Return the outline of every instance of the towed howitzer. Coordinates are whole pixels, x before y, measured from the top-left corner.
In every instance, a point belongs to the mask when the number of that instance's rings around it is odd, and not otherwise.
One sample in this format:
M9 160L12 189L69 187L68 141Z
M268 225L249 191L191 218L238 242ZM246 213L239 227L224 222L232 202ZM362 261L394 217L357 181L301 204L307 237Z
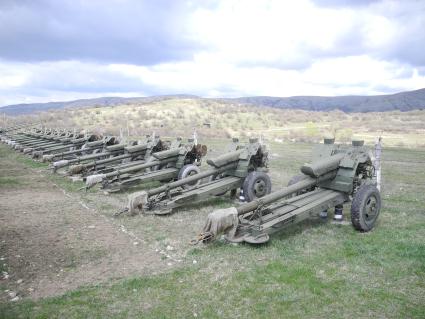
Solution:
M4 134L15 131L30 127L34 126L34 123L23 123L21 124L17 124L13 126L5 127L1 127L0 129L0 133L1 135Z
M37 128L31 128L25 130L13 133L6 133L3 135L3 139L4 141L11 140L19 142L19 141L23 140L34 139L35 135L35 134L39 134L42 133L42 130Z
M153 153L177 148L182 146L182 137L177 137L173 142L167 141L162 141L157 135L154 139L150 139L148 134L148 139L147 148L144 154L136 157L125 158L121 161L117 162L106 163L103 167L99 166L87 173L86 175L102 174L136 166L148 162L151 158Z
M100 135L92 134L79 135L75 137L71 132L69 135L59 138L56 144L52 145L48 147L43 147L40 151L40 149L32 151L32 157L36 159L42 159L45 154L49 154L53 152L58 152L66 150L71 150L80 149L84 147L87 143L94 142L102 141L102 137Z
M31 153L31 156L35 159L42 159L44 154L49 153L50 150L60 152L60 151L81 149L82 146L88 142L93 142L97 141L101 138L99 135L91 134L79 134L74 136L71 132L68 136L63 136L54 144L45 147L41 147L35 149L33 148L24 149L24 153Z
M96 163L101 163L101 161L110 158L118 159L117 157L124 153L126 147L135 146L136 142L134 141L127 143L121 143L109 145L104 148L102 152L99 152L87 155L78 156L74 158L67 160L62 160L56 161L52 163L51 168L53 168L53 172L57 172L57 170L70 166L69 172L67 173L71 175L83 173L88 167L96 166Z
M376 188L376 183L372 156L369 150L363 145L363 141L353 141L352 146L346 149L337 145L329 144L329 139L322 152L316 153L312 163L301 166L301 175L294 177L286 187L248 203L232 208L217 210L209 215L203 231L197 240L209 242L222 232L226 233L225 238L231 242L245 242L253 244L259 244L267 242L270 234L283 229L289 225L297 223L333 207L342 214L342 205L352 198L351 213L351 220L354 228L360 231L369 231L374 227L380 211L381 203L380 191Z
M29 128L12 134L17 140L22 139L38 138L44 135L46 135L50 133L51 131L51 129L46 128L32 127L34 128Z
M245 146L239 145L233 140L228 152L214 159L206 160L212 168L201 172L198 166L191 164L185 165L180 169L177 180L149 190L130 194L128 206L122 212L128 211L132 214L138 212L153 213L159 215L171 213L173 209L188 204L198 203L214 196L221 196L230 191L233 198L238 188L243 188L246 200L250 201L254 199L262 197L271 192L271 182L269 176L265 173L268 161L268 153L267 148L256 139L250 139L249 143ZM208 182L202 184L201 180L209 178Z
M200 165L202 157L207 153L207 148L205 145L195 144L194 139L189 139L187 144L159 152L153 153L151 157L144 163L102 174L91 175L86 178L86 188L92 187L98 183L102 183L102 187L117 190L139 184L154 181L169 181L177 178L180 170L183 166L190 164Z
M42 162L53 162L57 160L65 160L74 159L80 156L87 155L91 153L97 153L105 150L105 147L108 146L114 145L119 143L117 138L114 136L105 136L103 139L94 141L87 141L80 148L63 152L58 152L60 153L53 152L53 154L44 154L42 158Z
M105 170L111 165L113 166L119 163L137 162L144 161L145 157L150 155L150 153L164 150L168 146L162 142L159 136L152 137L154 138L147 137L147 139L136 143L131 141L128 145L124 144L119 144L106 148L106 156L94 156L98 154L93 154L93 156L86 156L85 159L95 159L85 163L74 164L70 166L68 173L71 175L80 174L84 176L88 175L92 175L99 170Z
M17 150L21 150L32 145L45 144L51 143L51 142L48 138L54 133L50 130L45 130L41 132L27 134L13 137L10 144L13 148Z
M86 135L78 134L79 135L69 132L68 133L60 135L56 137L51 137L52 143L49 145L45 145L36 147L32 147L32 151L31 153L33 158L40 159L46 154L50 154L56 152L60 152L65 150L79 148L83 146L88 142L95 142L101 140L102 138L101 136L93 134L84 134Z
M42 150L50 148L58 147L67 148L72 144L72 140L76 138L73 133L69 132L62 131L57 131L53 132L51 131L45 134L39 135L34 137L33 140L21 142L14 148L21 151L25 154L31 154L34 158L38 158L40 154L43 154Z

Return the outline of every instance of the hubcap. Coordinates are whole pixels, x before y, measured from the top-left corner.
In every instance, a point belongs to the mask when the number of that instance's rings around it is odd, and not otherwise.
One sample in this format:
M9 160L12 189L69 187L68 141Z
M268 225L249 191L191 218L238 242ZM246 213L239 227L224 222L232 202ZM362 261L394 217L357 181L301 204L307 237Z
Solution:
M365 220L367 223L374 222L372 221L376 218L377 212L377 200L375 196L371 195L368 199L367 197L366 203L364 209L364 214Z
M266 183L262 180L258 180L254 185L254 192L257 197L261 197L265 195L266 189Z

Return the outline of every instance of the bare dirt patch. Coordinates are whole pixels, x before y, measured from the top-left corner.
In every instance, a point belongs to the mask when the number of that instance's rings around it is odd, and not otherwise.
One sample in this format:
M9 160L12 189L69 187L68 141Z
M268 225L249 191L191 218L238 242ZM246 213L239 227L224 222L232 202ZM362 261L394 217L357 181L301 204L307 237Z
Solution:
M16 182L0 186L0 240L1 286L0 301L12 300L14 292L21 298L40 298L59 294L85 284L102 282L112 279L157 272L168 268L166 260L156 251L154 247L146 242L142 235L135 235L127 230L119 221L114 221L94 210L90 209L73 194L69 195L50 181L36 169L28 168L6 156L0 159L0 175Z

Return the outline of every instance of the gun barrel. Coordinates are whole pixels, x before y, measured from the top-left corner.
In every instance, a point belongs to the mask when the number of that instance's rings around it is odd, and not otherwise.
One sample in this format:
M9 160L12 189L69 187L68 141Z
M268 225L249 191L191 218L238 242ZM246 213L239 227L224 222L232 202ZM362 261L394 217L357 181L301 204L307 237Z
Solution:
M178 148L170 149L154 153L152 155L155 159L160 160L166 159L171 157L175 157L179 155L180 151L185 150L185 148L183 147Z
M328 157L324 158L311 164L306 164L301 167L301 172L311 177L318 177L329 172L337 169L342 159L344 158L345 154L341 153Z
M117 176L121 174L129 173L138 171L158 165L161 165L169 163L174 162L176 161L176 157L171 157L173 158L169 158L162 160L157 160L151 161L151 162L133 166L119 170L118 170L105 174L105 178L109 178Z
M125 159L132 157L132 155L130 154L121 154L123 155L119 155L95 161L84 164L84 167L88 168L95 167L95 166L109 163ZM95 155L97 154L93 154L93 156Z
M265 196L242 205L236 208L239 215L245 214L258 208L261 206L270 204L276 201L284 198L300 191L317 185L320 181L327 180L335 178L337 172L338 171L334 170L322 175L318 178L313 178L308 176L297 183L289 186Z
M84 149L77 149L59 153L53 154L53 158L51 159L61 158L65 157L64 156L76 154L81 153L85 151L92 151L103 147L103 144L98 145L89 147L88 147ZM101 153L96 153L94 154L89 154L92 155L99 154ZM65 147L69 148L70 146L68 145ZM94 156L93 158L95 158Z
M145 144L136 145L132 146L127 146L124 148L126 152L131 153L135 153L147 150L149 146L146 142Z
M224 165L230 164L230 163L238 161L241 153L242 153L242 150L238 150L236 151L230 152L226 154L224 154L214 159L208 159L207 162L210 165L216 168L218 168Z
M107 146L106 149L108 152L114 152L122 150L124 150L124 148L128 145L124 143L120 143L122 144L118 144Z
M221 167L222 168L214 169L210 169L195 175L173 182L167 184L147 191L148 196L152 196L166 191L172 189L188 184L195 182L206 177L213 176L211 175L219 174L236 167L236 163L232 163Z
M111 155L109 152L104 152L100 153L97 153L80 156L76 158L68 160L68 163L71 164L79 163L83 161L91 160ZM85 151L80 149L77 151L80 152Z

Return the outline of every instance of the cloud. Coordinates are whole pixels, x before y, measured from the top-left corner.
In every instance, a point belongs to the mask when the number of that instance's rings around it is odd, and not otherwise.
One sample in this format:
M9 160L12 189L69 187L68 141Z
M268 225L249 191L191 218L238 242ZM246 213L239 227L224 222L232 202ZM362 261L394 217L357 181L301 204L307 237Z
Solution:
M319 6L324 7L350 7L367 6L373 3L379 2L381 0L313 0L314 3Z
M422 51L425 45L425 1L385 1L383 2L374 4L371 8L377 17L381 17L381 21L376 21L375 29L376 35L370 39L370 44L374 49L373 54L384 59L392 59L411 64L418 67L425 66L425 56ZM386 41L379 42L381 36ZM378 45L373 46L377 41Z
M258 1L245 0L242 5L236 0L222 1L214 10L199 8L194 14L194 25L200 39L209 46L207 51L202 51L198 54L208 55L210 59L216 59L234 64L272 66L283 69L303 69L321 58L361 55L368 55L381 59L391 59L417 66L425 66L425 56L421 51L425 43L425 1L343 1L338 5L333 5L335 1L264 1L261 7Z
M0 61L0 105L24 102L26 103L83 98L106 96L138 96L149 95L153 92L148 92L144 91L144 85L142 81L136 81L132 78L123 76L111 69L108 64L74 61L63 61L32 63L10 62Z
M112 95L151 95L185 93L211 97L222 96L272 95L279 96L304 95L378 94L425 88L425 56L422 51L425 44L425 1L355 1L313 0L283 1L273 0L174 1L170 0L148 1L125 0L59 1L50 0L20 1L2 0L0 6L0 105L24 101L39 101Z
M197 7L186 2L169 0L163 1L111 0L107 1L99 0L84 1L64 0L59 1L51 0L38 0L34 1L8 1L0 3L0 56L4 59L19 61L85 60L109 62L123 62L149 65L161 62L185 59L190 59L194 49L199 47L196 40L192 38L191 31L184 22L189 19L190 12Z
M260 95L282 96L303 95L383 94L425 87L425 75L421 70L406 64L377 60L366 55L321 59L303 70L284 70L276 68L260 66L242 66L200 59L195 61L159 64L151 66L142 66L131 64L105 64L75 61L42 62L38 63L0 63L0 105L24 102L28 103L55 100L61 100L105 96L142 96L185 93L209 97L230 97Z

